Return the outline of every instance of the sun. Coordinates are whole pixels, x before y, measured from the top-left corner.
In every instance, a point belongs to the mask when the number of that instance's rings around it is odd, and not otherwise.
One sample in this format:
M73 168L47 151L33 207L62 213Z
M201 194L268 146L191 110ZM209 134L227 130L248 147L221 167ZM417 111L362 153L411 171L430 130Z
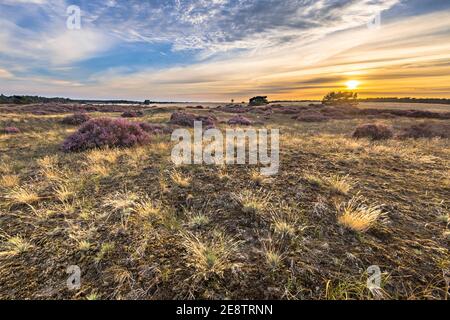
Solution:
M357 89L360 84L360 82L356 80L350 80L346 82L346 85L349 90L353 90Z

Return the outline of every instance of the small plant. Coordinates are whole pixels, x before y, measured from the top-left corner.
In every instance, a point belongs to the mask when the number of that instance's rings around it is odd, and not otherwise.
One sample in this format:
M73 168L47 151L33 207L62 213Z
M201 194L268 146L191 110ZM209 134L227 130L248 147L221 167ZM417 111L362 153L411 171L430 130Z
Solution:
M353 197L349 202L344 203L337 207L339 215L338 222L345 227L351 230L358 232L364 232L368 230L373 227L377 220L385 215L380 206L366 205L364 200L359 196Z
M304 175L304 179L310 183L311 184L316 186L320 186L323 185L324 181L323 180L319 175L315 174L308 173Z
M115 245L113 242L108 242L102 244L99 251L95 257L94 259L96 263L97 263L101 262L104 258L104 257L108 255L112 252L114 251Z
M134 211L140 216L145 218L156 217L161 217L162 209L162 208L161 204L157 203L154 202L147 198L147 199L142 200L135 205Z
M279 269L282 265L283 261L283 254L280 253L274 246L270 240L269 244L265 243L263 247L263 252L267 265L273 270Z
M143 112L139 111L126 111L122 113L121 117L124 118L131 118L142 117L144 115Z
M4 237L7 240L1 244L1 247L0 256L14 256L19 255L30 250L34 246L31 244L26 240L20 236L16 236L12 237L8 236Z
M326 177L326 181L332 190L338 193L344 194L348 194L348 193L353 187L354 183L351 178L347 175L345 176L333 175L327 178Z
M63 143L62 148L65 152L74 152L105 147L130 147L136 145L140 145L148 143L150 139L148 134L136 123L130 122L124 119L98 118L84 123L77 132L68 137Z
M39 201L41 199L40 198L37 193L28 188L19 187L11 191L8 195L9 201L10 199L11 204L24 204L31 205Z
M75 113L75 114L67 116L61 120L62 125L63 124L70 125L80 125L90 120L91 120L91 118L88 114L84 113Z
M56 197L59 201L63 203L72 198L75 194L75 193L71 188L66 185L59 185L53 189Z
M284 219L280 218L281 217L277 217L273 219L273 222L271 226L275 234L279 235L283 237L286 236L290 237L294 236L296 231L295 226L290 223Z
M271 194L255 193L249 190L245 190L240 193L234 195L234 198L241 207L241 208L244 213L261 214L270 206L270 202Z
M1 179L1 185L6 188L11 188L16 187L19 185L20 181L20 179L18 175L3 175Z
M239 242L226 236L220 232L215 232L212 239L206 242L204 242L191 233L182 233L182 244L186 251L185 256L188 266L192 267L197 271L192 277L197 280L206 280L212 276L223 277L225 271L230 269L236 265L233 261L233 256L237 253Z
M201 227L208 224L210 221L209 217L206 215L202 213L198 213L200 214L195 214L190 217L189 220L188 224L190 227L197 228Z
M190 186L192 178L184 175L178 171L174 170L171 174L170 176L173 182L178 186L182 188L186 188Z

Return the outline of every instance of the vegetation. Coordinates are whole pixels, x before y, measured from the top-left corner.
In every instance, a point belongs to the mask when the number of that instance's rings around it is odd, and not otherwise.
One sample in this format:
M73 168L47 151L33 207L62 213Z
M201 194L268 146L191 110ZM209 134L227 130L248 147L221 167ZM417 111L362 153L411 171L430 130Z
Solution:
M267 98L267 96L258 96L251 98L249 101L249 106L259 106L268 104L269 102Z
M417 138L398 137L410 127L426 123L433 128L442 128L448 121L442 118L386 117L381 110L367 114L352 111L359 108L295 105L273 107L273 112L263 116L258 112L269 107L247 108L244 116L252 121L254 127L280 128L280 171L276 176L264 177L256 165L190 166L175 166L171 160L170 118L181 106L166 106L157 112L146 111L142 118L126 120L120 117L124 109L108 112L90 112L91 120L76 128L61 124L67 105L55 106L51 114L36 114L24 109L17 114L9 110L0 115L0 128L15 126L23 132L15 135L0 134L0 299L310 299L446 299L449 287L443 276L450 266L448 201L450 140L446 138ZM360 124L380 122L395 129L393 139L353 139L352 134ZM236 115L214 109L215 105L204 104L205 109L192 109L196 117L214 117L216 126L222 130L230 128L227 122ZM283 112L288 109L314 108L331 119L327 122L299 122L292 119L292 114ZM382 272L382 288L376 294L367 288L368 266L379 265ZM82 272L81 289L71 290L65 286L68 275L64 271L70 265L78 265ZM65 139L77 133L82 147L96 147L78 152L63 152L60 148ZM146 143L123 146L121 137L136 136L136 126L148 128ZM343 117L339 109L349 110ZM387 111L398 107L388 105Z
M349 105L353 106L358 104L358 95L356 92L352 92L346 91L344 92L341 91L337 92L331 92L329 93L323 98L322 103L325 105Z

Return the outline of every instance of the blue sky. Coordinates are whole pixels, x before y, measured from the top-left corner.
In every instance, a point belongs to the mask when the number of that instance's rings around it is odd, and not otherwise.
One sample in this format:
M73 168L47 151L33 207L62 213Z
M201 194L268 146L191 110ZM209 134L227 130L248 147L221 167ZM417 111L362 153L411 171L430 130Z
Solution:
M223 101L245 99L254 94L263 94L275 99L319 98L329 90L340 89L350 80L357 80L362 84L358 89L363 96L390 96L394 95L450 97L449 73L450 55L450 1L382 0L190 0L122 1L0 0L0 92L6 94L33 94L79 98ZM81 10L81 30L70 30L66 27L67 9L71 5L77 5ZM375 28L366 24L379 14L382 23Z

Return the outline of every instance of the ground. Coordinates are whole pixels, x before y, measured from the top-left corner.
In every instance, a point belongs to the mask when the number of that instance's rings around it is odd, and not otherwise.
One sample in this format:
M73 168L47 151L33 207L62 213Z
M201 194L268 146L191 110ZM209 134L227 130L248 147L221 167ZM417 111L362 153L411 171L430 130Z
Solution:
M293 120L291 115L276 113L266 116L255 113L243 114L255 122L255 127L279 128L281 133L279 174L269 178L259 175L256 166L174 166L170 159L171 148L170 135L153 136L150 144L129 149L96 150L77 153L63 153L60 149L62 141L78 128L59 123L66 114L30 114L27 110L15 113L9 108L0 114L0 127L16 126L22 133L0 135L0 299L313 299L448 299L449 245L450 139L391 139L384 141L354 140L351 134L359 124L377 121L374 117L345 119L306 123ZM165 105L144 110L144 118L129 120L157 123L167 123L173 110L180 109L200 114L213 114L220 120L230 119L233 114L205 109L187 109L185 105ZM381 213L367 230L355 230L342 222L343 210L353 205ZM422 121L441 123L449 120L392 117L379 120L394 127L396 131ZM382 273L381 289L372 293L367 287L368 267L378 265ZM66 281L70 275L65 270L72 265L80 266L81 288L69 291ZM371 104L360 108L396 109L405 105ZM92 112L92 116L120 117L120 113ZM432 105L431 111L449 111L447 107Z

